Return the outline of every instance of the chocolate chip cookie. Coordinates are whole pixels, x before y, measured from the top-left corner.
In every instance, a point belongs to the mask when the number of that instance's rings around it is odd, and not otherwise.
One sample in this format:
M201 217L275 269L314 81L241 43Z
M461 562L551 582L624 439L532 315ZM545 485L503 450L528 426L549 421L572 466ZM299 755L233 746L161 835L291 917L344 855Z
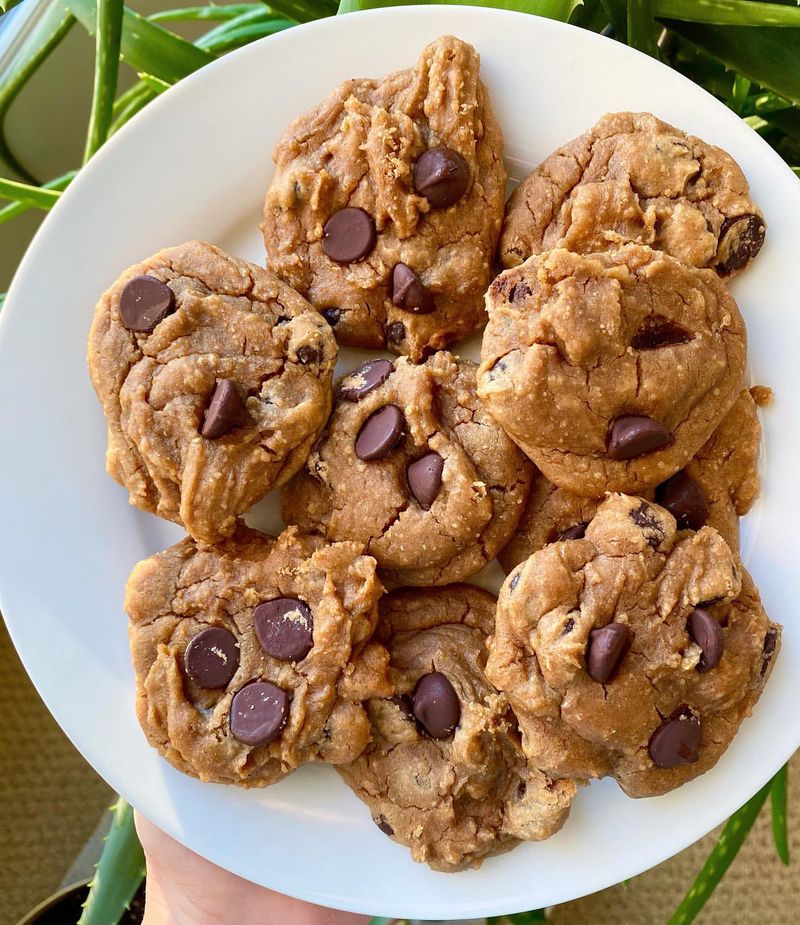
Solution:
M645 495L648 500L655 499L676 518L678 529L697 529L706 524L715 528L735 552L739 548L739 518L749 511L759 493L758 458L760 439L760 428L755 404L749 390L745 389L713 435L684 469ZM538 472L534 477L524 512L514 536L497 556L507 573L538 549L557 540L580 539L603 499L586 498L558 488Z
M486 298L490 317L483 340L477 392L494 418L536 463L547 478L561 488L587 497L598 497L607 490L637 493L659 484L684 467L710 437L734 403L742 388L746 354L746 328L735 302L715 272L688 267L668 255L630 243L619 250L584 256L559 249L531 257L521 266L505 271L492 284Z
M475 390L476 365L440 351L418 366L405 359L375 359L350 372L339 383L333 412L326 430L302 470L282 492L283 517L306 531L316 531L333 540L351 540L361 543L378 561L382 577L393 584L438 585L460 580L478 571L493 558L511 536L522 512L532 473L530 463L479 404Z
M89 369L108 424L107 469L129 492L131 504L182 524L200 542L211 542L234 531L237 515L245 512L272 487L282 484L301 466L328 417L337 347L328 326L306 301L273 274L199 241L164 250L127 270L99 300L87 346Z
M479 77L479 55L470 45L446 35L425 48L416 67L391 74L381 80L357 79L346 81L328 99L293 123L275 150L276 173L266 197L262 229L270 267L312 302L330 323L340 343L407 354L416 360L474 331L486 323L483 301L503 217L505 175L502 163L502 135L491 109L488 93Z
M370 725L361 700L389 692L387 651L369 641L378 618L377 603L382 589L375 576L375 562L350 543L329 545L289 527L276 539L239 525L234 535L212 547L201 548L190 538L138 564L127 582L125 605L130 618L130 643L136 678L136 710L147 740L179 770L202 779L251 787L272 784L306 761L317 760L335 763L352 761L368 743Z
M371 700L367 705L373 731L369 746L356 761L337 770L369 808L376 824L385 834L411 849L413 859L448 872L480 865L485 858L509 850L521 840L543 840L559 830L566 819L575 790L573 781L552 781L523 757L515 721L505 698L487 682L484 672L486 660L485 640L493 625L495 601L489 594L474 587L456 586L429 591L405 589L386 596L380 603L381 615L376 637L389 648L391 660L392 697Z
M761 694L779 645L780 628L765 615L754 585L720 535L710 526L688 534L677 533L675 519L664 509L641 499L615 494L599 506L582 539L550 543L513 570L501 589L487 669L487 678L508 696L523 735L523 748L550 777L585 778L613 775L631 797L659 795L712 768Z
M738 164L724 151L663 122L651 114L623 112L605 115L593 128L556 151L521 182L509 201L499 250L504 266L517 266L530 256L559 246L578 253L592 253L633 241L664 251L690 266L713 269L725 278L745 268L761 249L765 235L765 223L759 208L750 200L748 184Z

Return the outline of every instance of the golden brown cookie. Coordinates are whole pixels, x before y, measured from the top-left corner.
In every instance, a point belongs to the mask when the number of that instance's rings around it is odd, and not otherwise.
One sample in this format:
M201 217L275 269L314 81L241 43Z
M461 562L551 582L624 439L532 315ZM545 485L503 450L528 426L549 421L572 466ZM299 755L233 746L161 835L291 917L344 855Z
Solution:
M485 858L511 849L522 840L541 840L557 832L565 822L576 789L573 781L552 781L523 757L515 721L506 701L487 681L484 672L486 660L485 640L493 625L495 602L490 594L470 586L460 585L429 591L405 589L388 595L380 602L381 615L376 637L390 650L393 691L391 698L373 699L367 705L372 727L371 743L358 760L337 770L369 808L380 830L411 849L412 857L438 870L452 871L479 866Z
M706 524L715 528L735 552L739 546L739 518L749 511L759 493L758 458L761 429L750 390L744 389L734 405L712 436L685 468L661 485L644 493L647 500L655 500L674 515L679 529L697 529ZM507 573L538 549L556 540L582 538L602 499L586 498L558 488L536 472L520 524L513 536L497 557Z
M761 249L766 231L762 214L750 198L748 184L739 166L726 152L657 119L652 114L623 112L604 115L592 129L555 151L518 185L508 204L500 248L501 260L506 267L517 266L530 256L559 246L577 253L591 253L633 242L662 250L690 266L713 269L725 278L746 267Z
M447 35L425 48L416 67L396 72L380 80L349 79L316 108L297 119L275 149L276 174L265 199L263 230L269 266L323 313L341 343L370 348L384 347L417 359L476 330L485 323L484 298L503 215L505 174L502 163L502 134L492 112L488 92L479 78L480 59L474 47Z
M609 497L598 509L583 539L552 543L535 553L513 571L501 589L486 676L506 694L518 718L525 750L550 777L583 778L613 775L629 796L654 796L668 791L713 767L760 696L779 645L780 628L765 615L756 588L720 535L710 526L688 534L677 533L674 518L664 509L641 499L617 494Z
M234 535L212 547L199 547L190 538L138 564L128 580L125 602L136 681L136 711L149 743L178 769L201 779L251 787L274 783L305 762L315 760L336 763L352 761L366 746L370 725L361 701L388 693L387 653L380 645L369 641L375 626L381 587L375 576L375 562L350 543L329 545L289 527L276 539L240 525Z
M282 498L283 517L306 531L317 531L332 540L358 541L377 559L382 577L393 584L438 585L465 579L488 563L511 536L522 512L532 472L529 462L480 405L475 392L475 365L439 351L423 364L415 365L406 358L369 361L339 381L335 406L327 428L310 455L305 468L285 488Z
M632 244L618 250L584 257L560 249L530 258L525 264L504 272L492 284L486 298L490 316L483 340L477 391L490 413L553 483L576 494L598 497L607 490L637 493L661 483L685 466L706 442L733 405L742 388L746 354L746 332L739 310L724 284L712 271L693 269L658 251Z
M98 303L88 343L88 367L108 424L107 470L129 492L131 504L181 524L200 542L211 542L234 531L237 515L244 513L271 488L283 483L302 465L329 412L337 347L328 327L306 301L271 273L202 242L192 242L162 251L125 271Z

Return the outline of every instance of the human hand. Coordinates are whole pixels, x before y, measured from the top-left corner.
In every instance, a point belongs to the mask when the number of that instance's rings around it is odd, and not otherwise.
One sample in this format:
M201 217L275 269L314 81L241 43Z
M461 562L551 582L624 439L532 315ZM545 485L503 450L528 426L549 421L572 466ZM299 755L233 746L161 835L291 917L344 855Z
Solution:
M142 816L136 812L135 823L147 862L147 895L143 925L262 925L367 925L368 917L324 908L294 899L256 885L222 869L202 858L167 835Z

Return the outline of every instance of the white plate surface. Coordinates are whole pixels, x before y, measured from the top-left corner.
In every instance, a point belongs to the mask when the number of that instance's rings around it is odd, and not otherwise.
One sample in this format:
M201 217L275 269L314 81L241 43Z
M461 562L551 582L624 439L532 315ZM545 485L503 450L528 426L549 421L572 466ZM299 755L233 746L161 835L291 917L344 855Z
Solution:
M795 678L800 674L800 621L797 598L800 418L788 405L800 391L800 314L797 307L797 243L800 239L800 184L770 148L724 106L675 72L612 41L536 17L474 8L403 7L325 20L261 41L215 63L168 92L111 141L78 178L46 221L19 270L0 323L0 432L2 439L0 586L3 613L36 688L68 735L105 779L154 821L200 854L258 883L320 903L373 914L445 919L517 911L565 901L639 873L694 842L750 797L800 744ZM744 524L744 556L760 587L769 614L785 625L783 652L754 716L713 771L666 797L632 802L610 780L592 784L579 794L565 829L547 843L523 845L477 870L454 875L434 874L378 832L365 808L328 767L306 767L275 787L257 791L204 784L179 774L148 747L132 712L133 680L121 602L124 583L134 562L180 539L180 529L128 507L125 494L104 472L105 427L85 369L85 341L95 300L124 268L162 247L200 236L258 263L264 258L258 228L262 196L272 173L271 150L287 124L349 76L375 76L413 64L425 43L448 31L476 45L505 136L509 169L515 177L610 110L644 109L729 150L742 165L769 223L767 242L755 265L733 286L749 327L752 379L776 388L776 404L762 414L767 452L763 496ZM250 520L267 530L279 527L275 497L269 497ZM353 365L358 352L345 350L341 365ZM484 581L496 589L497 567Z

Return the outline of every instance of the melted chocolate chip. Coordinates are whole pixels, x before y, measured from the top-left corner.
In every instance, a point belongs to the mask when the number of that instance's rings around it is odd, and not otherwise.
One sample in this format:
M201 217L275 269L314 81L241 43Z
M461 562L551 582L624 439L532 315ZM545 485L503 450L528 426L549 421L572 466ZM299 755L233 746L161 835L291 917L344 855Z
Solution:
M760 674L763 677L766 673L774 654L777 644L777 631L771 630L766 633L763 645L762 652L763 660Z
M671 768L694 763L700 758L698 752L701 736L701 726L699 718L694 715L688 707L682 707L666 722L652 734L649 744L649 754L655 765L661 768Z
M718 665L723 653L724 645L724 635L721 625L708 611L697 607L688 618L687 628L690 636L701 649L701 655L697 667L697 672L704 673L712 669Z
M693 335L674 321L661 315L652 315L645 318L640 328L634 335L631 341L631 347L636 350L649 350L684 344L692 340Z
M672 436L665 426L644 415L625 415L616 419L612 424L609 435L608 456L615 461L623 461L641 456L669 445L672 441Z
M174 293L166 284L151 276L141 275L130 279L121 292L119 303L120 317L125 327L132 331L150 334L162 320L175 311L176 305Z
M406 472L409 488L412 495L422 508L428 510L436 499L441 486L444 460L437 452L429 452L409 465Z
M658 547L664 538L664 532L661 523L650 505L646 501L641 501L639 507L630 511L629 516L634 523L641 528L649 545L654 549Z
M610 623L605 626L591 630L587 646L586 657L587 672L592 679L600 683L606 683L619 664L627 644L630 635L628 627L619 623Z
M706 523L709 512L708 501L704 490L700 484L682 469L656 489L656 501L674 516L679 529L687 529L698 530Z
M231 731L234 737L245 744L253 746L265 745L277 738L287 721L289 712L289 699L286 692L270 682L253 682L240 689L234 696L231 703L230 724Z
M519 571L512 576L510 583L510 590L513 591L518 584L521 576L521 572Z
M297 662L305 658L313 646L313 616L307 604L297 598L280 597L260 604L253 610L253 622L257 638L261 647L266 653L279 660Z
M371 215L361 208L347 207L336 212L329 218L324 227L322 245L323 251L331 260L343 264L361 261L371 253L375 245L377 238L374 220Z
M200 687L206 689L225 687L235 675L240 659L239 645L235 636L225 628L216 626L203 629L191 639L184 653L184 665L187 675Z
M382 816L378 819L374 821L379 830L385 834L390 837L394 835L394 831L390 824Z
M404 263L398 263L394 268L392 276L392 301L394 305L401 309L419 314L426 314L435 310L435 304L432 295L422 282L418 274Z
M308 365L314 363L318 363L320 359L320 353L318 349L309 345L302 345L297 351L297 360L303 365Z
M209 404L204 416L201 432L202 436L208 439L217 439L234 429L248 423L250 419L246 408L233 381L228 379L222 379L217 382Z
M742 268L754 258L760 251L765 239L765 224L761 218L753 214L745 214L726 219L721 226L717 254L717 269L720 274L725 275L732 273Z
M461 709L458 697L450 681L440 672L431 672L418 680L413 699L413 710L417 719L432 738L441 739L449 737L460 721Z
M373 390L385 382L394 371L394 366L390 361L383 359L376 359L365 363L348 373L342 381L339 388L339 396L347 401L358 402Z
M394 405L387 405L375 412L369 417L361 428L355 442L355 451L358 458L365 461L371 461L383 459L391 452L403 436L405 425L405 419L400 409Z
M342 311L337 308L326 308L321 310L322 315L331 328L335 327L342 315Z
M581 539L585 536L586 529L588 524L584 522L580 522L569 527L560 533L556 539L557 542Z
M431 206L435 208L443 208L451 206L463 196L469 183L469 168L463 157L457 151L441 146L427 149L415 163L413 173L415 191L428 199Z
M402 322L393 322L386 327L386 338L389 343L400 344L406 336L406 329Z
M574 628L575 624L575 620L570 616L565 622L562 629L562 635L566 635L570 633Z

